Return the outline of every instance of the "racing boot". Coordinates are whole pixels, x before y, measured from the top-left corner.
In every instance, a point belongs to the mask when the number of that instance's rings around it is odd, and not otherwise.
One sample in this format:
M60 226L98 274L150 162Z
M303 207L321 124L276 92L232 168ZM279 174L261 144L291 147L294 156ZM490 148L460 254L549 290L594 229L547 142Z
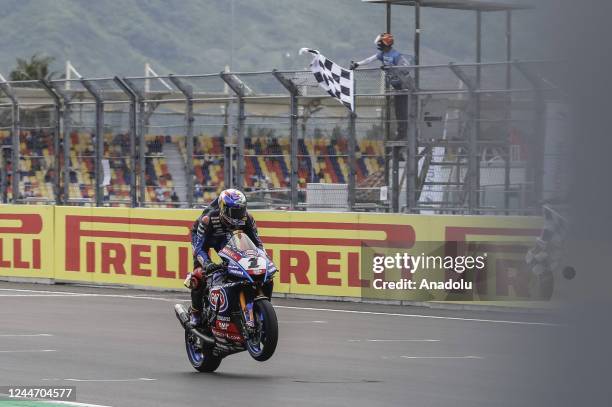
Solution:
M201 311L191 308L190 313L190 319L189 323L192 328L195 328L200 326L202 322L202 315Z

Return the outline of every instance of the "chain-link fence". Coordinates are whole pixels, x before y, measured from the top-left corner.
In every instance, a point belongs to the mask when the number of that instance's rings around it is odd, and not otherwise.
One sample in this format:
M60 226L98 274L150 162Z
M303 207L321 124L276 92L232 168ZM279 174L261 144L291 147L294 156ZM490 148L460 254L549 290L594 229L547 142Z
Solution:
M71 205L190 207L207 204L225 187L243 188L253 207L317 210L357 210L401 212L525 214L537 212L542 200L564 199L563 160L567 153L567 109L549 63L515 62L387 68L355 70L355 112L351 112L321 89L310 71L281 71L174 76L80 79L0 83L0 141L1 151L0 196L3 202L53 202Z

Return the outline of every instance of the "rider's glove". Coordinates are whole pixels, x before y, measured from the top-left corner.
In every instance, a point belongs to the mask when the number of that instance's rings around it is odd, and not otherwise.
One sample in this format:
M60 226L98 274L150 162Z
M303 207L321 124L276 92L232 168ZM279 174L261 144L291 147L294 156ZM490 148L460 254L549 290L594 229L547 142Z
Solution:
M359 65L357 62L351 61L350 64L349 69L352 70L356 69Z
M195 289L199 287L202 277L203 277L202 272L202 268L199 268L199 267L187 275L187 277L184 282L184 284L187 288L191 289Z

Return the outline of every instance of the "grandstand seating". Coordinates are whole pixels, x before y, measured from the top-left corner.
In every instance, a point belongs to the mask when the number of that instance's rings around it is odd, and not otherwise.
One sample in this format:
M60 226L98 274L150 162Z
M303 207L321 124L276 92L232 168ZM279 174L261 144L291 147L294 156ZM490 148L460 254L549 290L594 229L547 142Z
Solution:
M288 137L253 136L245 138L245 186L246 190L265 189L288 189L290 185L290 147ZM45 131L20 133L20 189L26 197L53 200L53 166L56 154L53 148L53 134ZM298 140L298 182L301 189L309 182L346 183L349 173L347 156L348 148L346 140L314 139L308 138ZM164 144L175 143L186 160L186 149L182 137L177 136L147 135L146 139L145 170L147 202L165 205L171 203L170 195L174 185L164 153ZM195 138L193 159L197 188L194 196L197 202L210 201L223 187L223 161L224 139L217 136L200 135ZM83 132L73 132L70 136L71 140L70 161L70 198L88 200L94 198L94 135ZM129 141L127 136L122 134L105 134L104 139L104 157L109 160L111 172L111 183L105 189L105 201L128 203L130 179L133 175L129 162ZM375 174L379 174L384 164L382 141L361 138L357 146L355 179L358 185L365 182ZM0 144L10 144L10 132L4 131L0 133ZM63 167L63 157L57 157Z

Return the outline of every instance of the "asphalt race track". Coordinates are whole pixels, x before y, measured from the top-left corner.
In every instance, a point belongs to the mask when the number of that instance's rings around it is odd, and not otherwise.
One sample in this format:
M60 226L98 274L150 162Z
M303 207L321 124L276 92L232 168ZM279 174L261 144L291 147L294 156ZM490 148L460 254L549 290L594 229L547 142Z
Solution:
M551 322L549 317L532 313L518 314L503 312L448 311L410 307L295 300L273 300L279 320L280 338L276 354L266 363L255 362L246 352L225 358L216 373L204 374L194 371L186 357L182 331L172 309L176 298L187 300L188 293L169 293L60 285L37 285L0 282L0 385L76 385L78 402L110 406L472 406L534 405L534 400L545 400L547 389L541 387L542 367L547 365L546 343L564 328Z

